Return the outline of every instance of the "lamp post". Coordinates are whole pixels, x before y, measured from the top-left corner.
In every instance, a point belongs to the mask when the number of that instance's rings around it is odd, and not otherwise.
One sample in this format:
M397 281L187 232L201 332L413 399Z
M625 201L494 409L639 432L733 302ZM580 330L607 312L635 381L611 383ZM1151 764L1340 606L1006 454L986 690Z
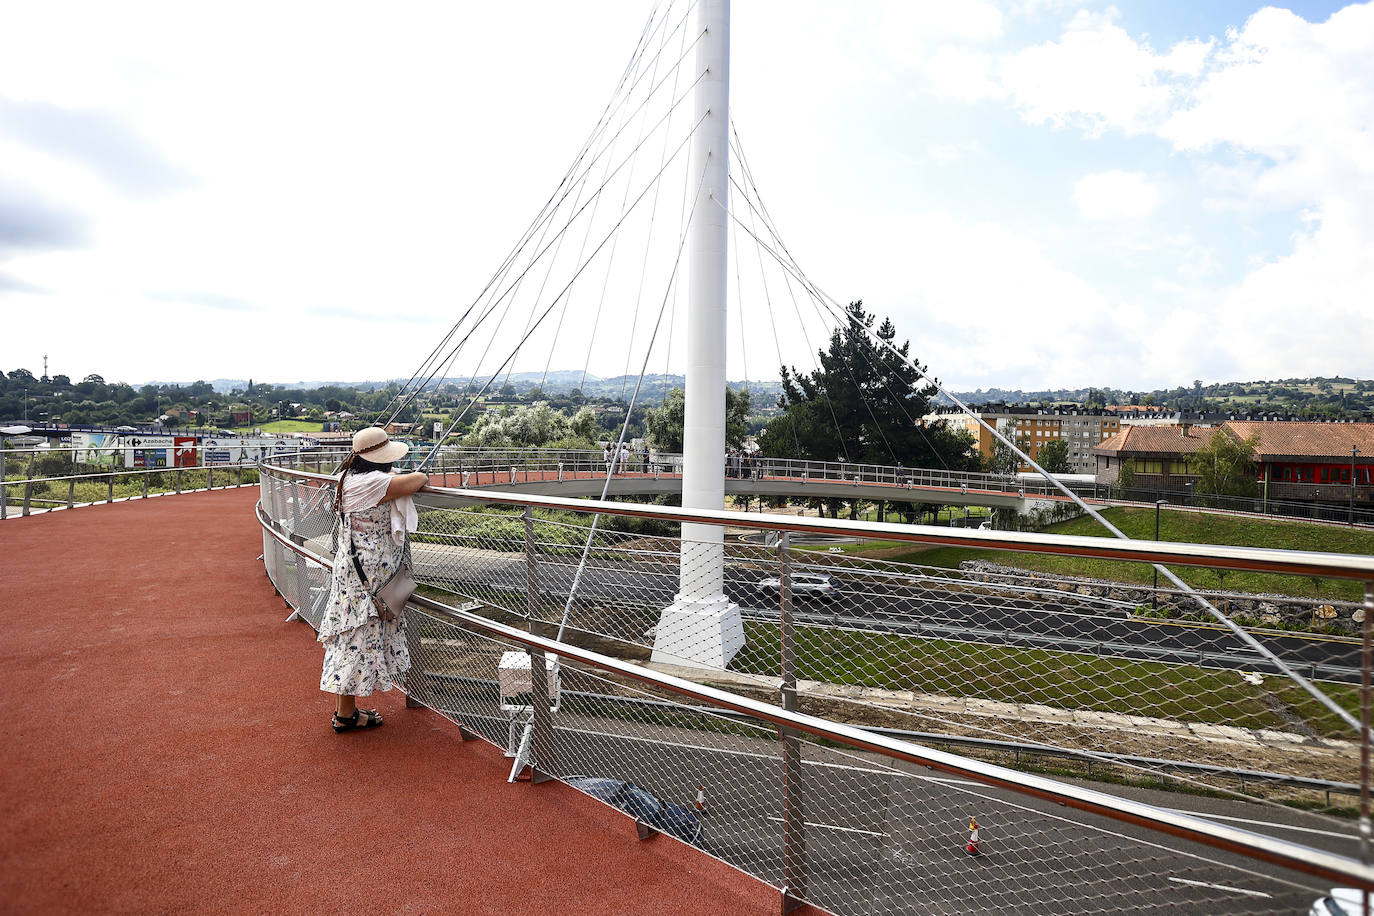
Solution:
M1168 504L1168 500L1160 499L1155 502L1156 510L1155 515L1154 538L1155 542L1159 540L1160 523L1160 510L1162 506ZM1153 563L1152 609L1157 608L1158 565Z

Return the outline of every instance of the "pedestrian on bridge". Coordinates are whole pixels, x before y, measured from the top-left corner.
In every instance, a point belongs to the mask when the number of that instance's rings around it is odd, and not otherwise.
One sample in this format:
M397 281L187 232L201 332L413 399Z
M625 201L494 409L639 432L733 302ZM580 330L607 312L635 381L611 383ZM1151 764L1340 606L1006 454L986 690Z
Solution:
M318 640L326 647L319 689L338 695L332 724L336 733L381 726L383 720L376 710L357 708L356 697L389 690L410 668L403 613L391 614L373 597L382 584L390 580L401 566L410 562L407 534L417 529L417 516L411 496L429 483L427 474L394 472L394 463L408 454L407 444L391 441L381 427L369 427L354 435L350 454L344 461L336 492L336 508L339 512L338 543L326 608L318 630Z

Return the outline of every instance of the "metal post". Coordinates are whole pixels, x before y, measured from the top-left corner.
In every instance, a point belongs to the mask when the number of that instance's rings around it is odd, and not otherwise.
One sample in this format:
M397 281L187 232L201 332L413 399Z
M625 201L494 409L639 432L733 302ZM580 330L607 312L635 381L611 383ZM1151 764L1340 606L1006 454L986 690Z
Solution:
M30 510L33 476L35 468L36 454L31 454L29 465L26 474L22 511L22 515L26 517L30 515Z
M1362 626L1361 671L1361 772L1359 830L1360 852L1361 861L1366 865L1370 864L1371 822L1370 811L1371 747L1371 676L1371 663L1374 659L1374 581L1367 581L1365 585ZM1369 916L1370 897L1367 892L1363 895L1365 915Z
M8 487L5 485L6 475L7 454L3 446L3 440L0 440L0 520L7 518Z
M149 475L145 474L142 477L142 498L146 499L149 495Z
M1162 505L1168 504L1168 500L1156 500L1156 504L1154 535L1154 540L1159 541L1160 515L1160 510ZM1157 607L1158 569L1158 564L1153 564L1152 609Z
M74 499L75 477L68 479L68 487L67 508L69 509L74 508Z
M533 728L532 745L531 781L536 784L554 778L546 772L554 757L553 730L551 717L549 688L544 651L532 647L529 651L531 668L531 698L533 705L532 721L526 728ZM532 508L526 507L523 513L525 536L525 560L527 603L527 624L530 632L538 635L537 625L541 618L539 603L539 590L535 558L535 546Z
M1354 521L1355 486L1356 476L1355 460L1359 451L1357 447L1352 444L1351 453L1350 478L1351 482L1350 493L1348 524L1353 525Z
M115 473L113 465L107 479L107 504L112 503L115 477Z
M179 495L181 492L181 471L178 467L174 472L174 476L175 492Z
M805 809L800 740L791 729L780 728L782 747L783 842L784 884L782 891L782 912L784 916L801 905L806 892L807 864L805 829ZM781 627L780 632L781 706L789 712L797 711L796 647L789 549L790 532L782 532L778 544L780 609Z

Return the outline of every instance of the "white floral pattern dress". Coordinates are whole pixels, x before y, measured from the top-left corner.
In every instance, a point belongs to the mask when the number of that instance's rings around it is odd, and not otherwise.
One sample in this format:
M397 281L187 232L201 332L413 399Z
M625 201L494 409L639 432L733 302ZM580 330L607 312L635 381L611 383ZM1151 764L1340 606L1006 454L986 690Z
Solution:
M397 543L393 533L391 504L378 501L385 495L386 474L376 472L359 475L349 474L344 481L344 505L351 510L341 525L327 606L318 631L318 641L324 644L325 652L320 684L321 691L365 697L377 691L388 691L401 680L410 665L403 614L393 621L381 621L376 604L359 579L348 550L349 532L365 573L372 587L386 580L409 553L409 543Z

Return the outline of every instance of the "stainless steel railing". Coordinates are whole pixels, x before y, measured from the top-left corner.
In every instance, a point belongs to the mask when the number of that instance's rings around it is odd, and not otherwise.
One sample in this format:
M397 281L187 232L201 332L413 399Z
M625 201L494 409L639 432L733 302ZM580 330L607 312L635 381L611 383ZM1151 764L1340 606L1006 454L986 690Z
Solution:
M695 708L715 709L777 731L779 737L777 803L780 848L756 861L740 851L736 833L714 854L750 870L783 889L789 899L808 899L839 912L889 911L856 902L857 892L806 856L806 840L819 844L815 810L825 806L815 793L849 791L841 783L827 790L810 767L831 743L880 758L889 765L910 764L1010 792L1023 799L1040 799L1227 851L1348 886L1374 888L1374 869L1353 859L958 755L946 753L803 712L797 708L796 649L787 649L791 605L786 538L794 533L815 532L918 542L1239 569L1263 569L1368 582L1374 579L1374 558L1200 545L1140 543L1007 532L954 532L944 529L702 511L433 487L423 495L434 511L499 502L524 509L524 574L515 569L509 588L524 588L531 628L536 626L539 576L554 574L553 560L537 539L529 516L534 510L577 511L616 518L745 526L780 533L782 648L782 706L654 669L566 641L560 642L493 620L476 607L456 608L432 598L418 598L412 611L414 629L455 634L431 640L412 654L440 660L406 688L470 730L501 744L493 709L447 699L490 679L494 670L474 676L483 645L518 647L534 656L532 671L543 671L543 658L557 655L566 681L578 676L595 681L604 694L631 683L658 696L687 698ZM330 482L330 476L268 467L277 484L270 490L266 479L259 514L266 541L316 567L332 562L319 531L300 534L301 508L310 505L309 488ZM540 714L547 704L536 698L534 706L535 761L557 776L571 778L559 765L560 751L578 760L578 750L612 742L618 757L625 735L610 735L613 719L574 715L568 706L552 717ZM274 580L304 616L326 583L314 572L314 586L303 588L278 558ZM883 868L902 870L907 847L889 848L884 840L874 852ZM474 563L503 563L520 544L518 534L510 547L470 552ZM1161 902L1123 890L1115 909L1153 908ZM729 757L717 771L744 779ZM1365 620L1374 614L1374 593L1367 586ZM658 773L658 761L649 758L644 780ZM724 739L690 732L704 746ZM863 826L841 828L866 835L875 831ZM1059 836L1057 827L1047 827L1047 843ZM593 759L604 760L611 751L603 747ZM1368 753L1367 725L1360 748ZM647 723L624 729L649 731ZM746 754L722 748L712 753ZM841 878L860 866L850 863ZM1367 678L1363 702L1370 702ZM701 747L682 754L705 754Z

